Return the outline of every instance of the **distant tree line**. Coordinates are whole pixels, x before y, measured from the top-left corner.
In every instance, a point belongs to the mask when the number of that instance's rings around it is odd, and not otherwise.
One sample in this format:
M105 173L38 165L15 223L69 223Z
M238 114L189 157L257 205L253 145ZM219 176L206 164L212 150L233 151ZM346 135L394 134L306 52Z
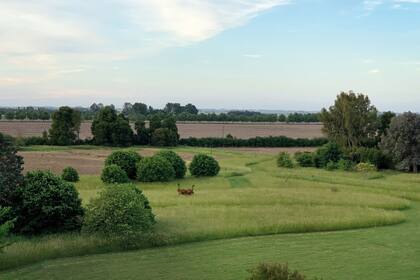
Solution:
M213 122L289 122L293 123L312 122L320 122L320 113L304 113L278 114L267 114L255 111L241 110L235 110L224 113L200 113L196 106L192 104L181 105L180 103L167 103L163 109L156 109L143 103L124 103L121 113L128 119L133 122L140 120L151 120L154 115L163 115L161 114L171 115L177 121L190 121ZM52 119L52 114L59 109L51 108L18 107L20 108L0 108L0 119L11 120L48 120ZM80 107L72 108L80 113L80 118L85 121L94 120L95 116L105 107L102 103L94 103L88 108ZM110 107L116 110L115 105L110 105Z

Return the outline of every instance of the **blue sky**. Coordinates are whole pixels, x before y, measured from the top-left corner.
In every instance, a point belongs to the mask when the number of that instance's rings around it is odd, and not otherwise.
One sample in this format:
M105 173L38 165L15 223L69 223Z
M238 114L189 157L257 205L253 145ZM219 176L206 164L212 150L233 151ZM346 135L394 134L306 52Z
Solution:
M112 103L120 107L125 102L144 102L160 108L167 102L193 103L203 108L314 110L330 105L340 91L352 90L368 94L380 110L420 111L420 0L373 0L369 1L287 0L92 0L35 0L0 1L0 106L49 105L88 105L94 102Z

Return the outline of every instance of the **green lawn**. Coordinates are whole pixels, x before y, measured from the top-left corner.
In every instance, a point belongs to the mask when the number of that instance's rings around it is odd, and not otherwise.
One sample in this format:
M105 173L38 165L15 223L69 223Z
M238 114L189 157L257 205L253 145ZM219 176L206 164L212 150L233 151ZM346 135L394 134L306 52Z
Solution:
M327 279L418 279L420 268L416 260L420 259L420 239L417 235L420 228L420 211L416 201L420 200L420 176L393 172L373 173L367 174L311 169L281 169L276 167L274 156L205 149L177 148L178 153L190 154L201 152L211 153L221 162L222 170L218 177L197 179L189 177L181 181L153 184L138 183L148 197L157 216L158 223L155 230L163 239L154 243L160 245L182 245L141 250L136 252L95 255L90 254L120 251L120 247L103 239L75 234L45 237L31 240L21 239L0 254L0 269L11 268L40 261L44 262L0 275L0 279L40 279L42 275L49 275L51 279L99 279L105 276L110 279L131 278L141 274L146 279L245 279L246 269L263 260L285 262L314 276L321 276ZM96 176L83 176L77 187L85 203L105 187ZM178 182L187 187L195 183L197 193L192 197L178 196L176 190ZM81 255L91 256L53 260L45 260ZM321 232L325 233L293 234L291 233Z

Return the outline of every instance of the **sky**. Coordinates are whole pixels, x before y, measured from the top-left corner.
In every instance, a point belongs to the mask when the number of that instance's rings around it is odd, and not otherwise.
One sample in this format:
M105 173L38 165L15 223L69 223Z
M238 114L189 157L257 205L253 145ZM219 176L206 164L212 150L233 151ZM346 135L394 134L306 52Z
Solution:
M297 110L317 110L332 104L338 93L351 90L368 95L379 110L408 111L420 111L420 0L206 0L30 0L1 0L0 5L0 106L88 106L94 102L111 103L120 108L124 102L142 102L159 108L168 102L193 103L202 108Z

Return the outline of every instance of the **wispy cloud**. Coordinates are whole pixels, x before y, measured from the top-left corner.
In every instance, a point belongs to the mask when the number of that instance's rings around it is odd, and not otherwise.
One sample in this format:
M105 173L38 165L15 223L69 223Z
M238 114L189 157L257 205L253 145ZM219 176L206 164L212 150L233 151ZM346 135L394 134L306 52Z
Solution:
M260 54L244 54L243 56L247 58L256 59L258 59L262 57L262 55Z

